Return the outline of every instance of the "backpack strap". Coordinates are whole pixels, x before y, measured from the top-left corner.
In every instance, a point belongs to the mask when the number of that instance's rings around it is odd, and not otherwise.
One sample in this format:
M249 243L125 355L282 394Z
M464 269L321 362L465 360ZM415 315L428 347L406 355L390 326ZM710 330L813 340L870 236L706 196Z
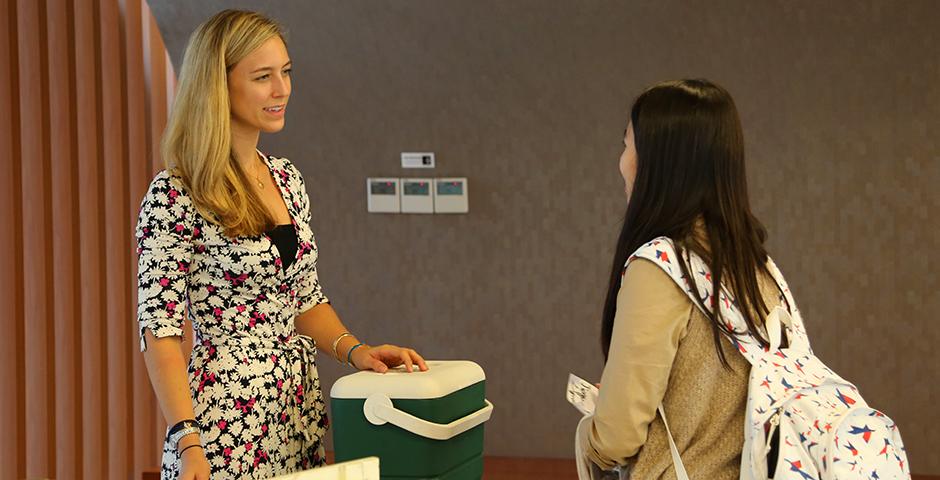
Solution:
M792 295L792 293L785 279L772 259L768 257L767 265L767 269L782 292L791 320L790 339L790 344L792 348L797 348L812 354L812 349L810 343L801 314Z
M631 261L640 258L651 261L665 271L701 311L704 303L706 315L710 311L713 297L711 273L708 265L695 254L686 250L683 260L678 257L672 240L667 237L659 237L641 247L629 257L624 268L624 272ZM718 304L726 327L730 330L738 332L746 332L746 324L730 295L722 288L718 295ZM761 359L764 352L758 341L752 335L743 333L735 335L725 335L736 349L753 365ZM688 261L693 278L691 282L682 272L679 261Z
M676 262L677 256L670 240L664 236L650 242L636 251L628 259L624 267L624 274L630 262L638 258L643 258L651 261L665 271L690 298L696 304L694 295L698 295L703 292L693 292L692 285L682 274L681 268ZM656 409L662 419L666 432L677 480L690 480L670 429L662 402Z
M664 409L662 404L660 404L657 410L662 418L669 442L671 454L673 461L677 480L690 480L686 471L669 426Z
M641 258L649 260L663 269L689 297L695 305L701 309L696 297L705 305L705 313L711 312L712 282L710 268L697 254L688 250L684 250L684 258L679 260L672 240L667 237L659 237L641 247L629 257L624 268L635 258ZM808 336L800 313L787 282L772 259L768 257L767 269L781 291L787 307L786 312L790 315L778 315L773 310L770 316L776 318L787 318L783 323L789 327L789 348L812 352ZM719 295L719 307L727 327L731 330L739 332L746 332L746 323L733 298L723 286ZM759 359L763 350L756 338L749 334L741 334L733 336L725 335L752 365ZM678 261L688 261L691 267L694 285L683 275ZM779 336L780 322L773 322L773 325L766 325L768 330L776 328Z

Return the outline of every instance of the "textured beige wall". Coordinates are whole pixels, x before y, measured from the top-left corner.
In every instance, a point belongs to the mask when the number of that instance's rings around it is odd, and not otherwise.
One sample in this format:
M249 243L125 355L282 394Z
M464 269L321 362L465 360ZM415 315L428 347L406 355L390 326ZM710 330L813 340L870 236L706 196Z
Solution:
M807 320L817 353L901 424L914 472L940 474L936 409L940 331L934 322L940 307L937 268L940 261L938 124L940 113L940 5L932 1L759 2L422 0L400 1L339 0L310 2L151 2L177 65L188 33L212 11L233 5L262 9L288 25L296 75L287 129L262 141L267 151L292 158L306 176L321 250L321 279L346 322L365 339L414 345L431 358L470 358L488 372L488 394L497 409L487 429L488 454L570 457L576 414L562 396L568 371L596 379L603 365L597 347L599 312L623 203L616 165L630 100L648 83L680 77L705 76L725 85L735 97L744 122L754 208L770 229L770 249L788 277ZM439 165L433 174L469 176L470 214L461 216L384 216L365 213L364 177L411 175L399 168L398 153L416 150L436 151ZM327 386L343 371L326 358L321 371Z

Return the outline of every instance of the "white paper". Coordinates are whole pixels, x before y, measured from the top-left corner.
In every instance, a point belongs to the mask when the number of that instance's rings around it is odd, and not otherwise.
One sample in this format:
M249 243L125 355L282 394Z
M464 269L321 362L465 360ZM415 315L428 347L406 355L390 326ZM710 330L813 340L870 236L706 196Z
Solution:
M573 374L569 374L566 396L568 401L584 415L592 415L595 409L596 401L598 394L598 389L594 384L583 379Z

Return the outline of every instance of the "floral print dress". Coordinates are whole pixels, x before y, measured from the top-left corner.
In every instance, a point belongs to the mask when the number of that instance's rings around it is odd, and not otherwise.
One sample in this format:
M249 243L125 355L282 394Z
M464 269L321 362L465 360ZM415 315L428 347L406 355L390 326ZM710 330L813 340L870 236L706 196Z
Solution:
M312 338L297 334L293 320L299 314L327 300L317 279L317 249L310 226L310 205L301 174L287 159L264 157L288 210L298 239L295 260L285 268L276 247L268 236L227 238L221 229L198 213L178 178L164 170L155 176L142 202L136 233L138 257L138 316L141 351L147 348L143 331L149 329L155 337L181 336L186 313L194 329L194 346L188 368L190 389L197 422L202 426L201 438L214 478L264 478L325 464L322 440L329 426L315 363L316 350ZM162 467L162 479L177 479L180 464L177 452L165 444Z

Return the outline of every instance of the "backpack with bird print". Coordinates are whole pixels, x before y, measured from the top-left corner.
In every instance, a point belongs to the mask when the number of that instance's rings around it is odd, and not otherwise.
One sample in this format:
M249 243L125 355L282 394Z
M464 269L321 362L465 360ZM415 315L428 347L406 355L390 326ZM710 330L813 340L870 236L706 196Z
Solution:
M905 450L896 424L881 412L868 406L855 386L842 378L825 365L813 354L800 313L783 277L772 260L768 258L767 267L780 289L787 308L775 307L765 319L764 326L770 345L765 349L756 338L748 333L725 336L751 365L740 476L741 480L789 479L804 480L887 479L910 479ZM709 311L718 305L724 325L733 332L747 332L746 323L734 300L723 286L715 299L709 266L695 253L683 248L683 259L678 258L672 239L660 237L639 248L626 262L641 258L651 261L666 272L700 309L703 304ZM678 452L674 451L674 460L677 472L684 471ZM684 261L692 280L684 274L679 261ZM768 458L776 456L775 465L768 465ZM787 338L786 346L781 347L783 334Z

